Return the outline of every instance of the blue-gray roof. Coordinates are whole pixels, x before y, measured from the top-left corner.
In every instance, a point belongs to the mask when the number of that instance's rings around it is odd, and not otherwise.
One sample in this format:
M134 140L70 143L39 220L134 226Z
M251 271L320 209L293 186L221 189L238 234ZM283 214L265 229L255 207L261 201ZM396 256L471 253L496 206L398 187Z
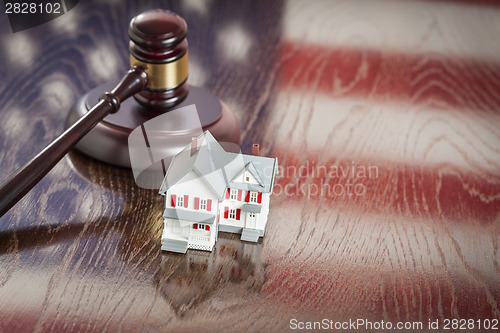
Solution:
M198 137L198 149L195 153L191 155L191 145L187 146L173 158L166 175L160 188L160 194L164 195L169 188L180 180L189 172L194 171L201 177L221 200L224 196L227 187L239 189L270 193L272 190L277 169L277 159L266 157L226 152L210 133L211 132L207 131ZM258 184L235 182L235 178L245 170L246 168L257 180Z
M175 209L177 208L165 208L163 216L165 218L169 218L191 222L209 224L213 224L216 216L215 215L196 211L185 210L181 208Z
M260 213L262 208L262 206L261 205L251 204L244 204L242 208L243 211L245 212L256 213Z
M226 187L226 182L222 170L215 165L212 155L218 152L226 153L223 149L211 134L207 131L198 137L198 149L196 153L191 154L191 145L186 146L182 151L175 155L171 162L161 186L159 192L164 195L169 188L183 178L187 174L192 171L196 172L201 178L205 180L208 185L221 200L223 198Z

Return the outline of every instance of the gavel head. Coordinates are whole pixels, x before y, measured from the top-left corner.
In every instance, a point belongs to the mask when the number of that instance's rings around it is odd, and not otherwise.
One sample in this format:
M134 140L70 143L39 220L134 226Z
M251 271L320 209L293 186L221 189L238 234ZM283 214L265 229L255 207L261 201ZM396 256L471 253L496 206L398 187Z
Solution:
M151 110L160 110L171 107L179 103L187 96L189 87L187 83L188 71L188 62L187 24L180 16L169 11L159 10L151 10L143 13L133 18L130 23L128 32L130 39L130 54L131 66L142 66L149 75L149 82L146 88L134 96L139 103Z

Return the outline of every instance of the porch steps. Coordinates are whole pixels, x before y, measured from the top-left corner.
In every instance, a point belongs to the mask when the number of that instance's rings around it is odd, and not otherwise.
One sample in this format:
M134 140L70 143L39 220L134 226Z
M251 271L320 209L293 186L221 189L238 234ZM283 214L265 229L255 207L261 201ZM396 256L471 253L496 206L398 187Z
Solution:
M259 237L260 233L259 230L243 228L241 235L241 240L251 242L258 242Z
M183 240L167 239L163 239L161 249L165 251L168 251L180 253L186 253L186 252L188 248L188 242Z

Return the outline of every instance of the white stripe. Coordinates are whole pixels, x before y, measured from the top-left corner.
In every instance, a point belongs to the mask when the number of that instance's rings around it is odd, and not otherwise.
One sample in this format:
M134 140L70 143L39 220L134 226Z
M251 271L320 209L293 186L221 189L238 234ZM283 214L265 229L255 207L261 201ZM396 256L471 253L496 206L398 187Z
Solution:
M393 161L410 164L421 165L451 164L482 173L486 170L496 175L500 175L500 129L495 124L500 123L500 115L482 112L439 110L426 106L391 103L386 104L354 99L337 99L318 93L301 93L292 91L279 93L268 127L276 129L275 137L282 138L278 144L285 153L287 147L297 147L299 156L316 152L322 152L337 159L359 159L377 161Z
M497 60L500 53L500 9L493 7L451 3L452 2L369 0L329 0L319 1L299 0L287 2L284 18L284 30L285 40L301 43L325 45L332 47L347 47L419 53L436 52L442 54L489 60Z

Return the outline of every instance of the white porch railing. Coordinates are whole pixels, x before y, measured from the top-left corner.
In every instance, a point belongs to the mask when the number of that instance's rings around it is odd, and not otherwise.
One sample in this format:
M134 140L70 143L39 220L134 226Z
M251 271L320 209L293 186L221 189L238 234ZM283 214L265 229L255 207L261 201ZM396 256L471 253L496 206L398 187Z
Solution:
M192 235L190 235L189 240L190 243L192 241L197 242L209 242L210 238L206 236Z

